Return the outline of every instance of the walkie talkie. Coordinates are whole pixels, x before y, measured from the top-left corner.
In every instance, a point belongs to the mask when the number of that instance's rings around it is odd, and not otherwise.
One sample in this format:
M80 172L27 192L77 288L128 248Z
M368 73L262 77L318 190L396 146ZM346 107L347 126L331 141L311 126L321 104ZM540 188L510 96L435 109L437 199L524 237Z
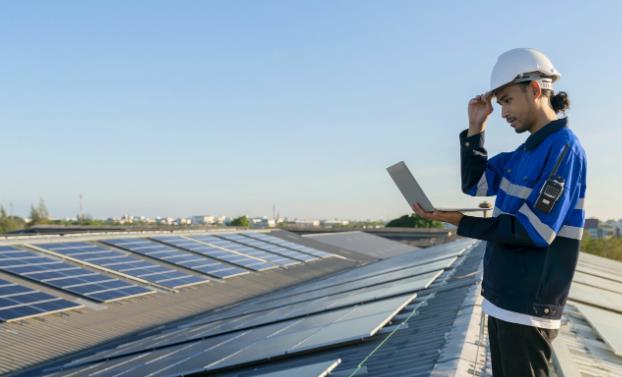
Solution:
M565 181L562 177L556 175L560 164L568 150L568 144L566 144L563 150L546 182L541 189L535 205L535 208L545 213L550 213L558 199L560 198L563 192Z

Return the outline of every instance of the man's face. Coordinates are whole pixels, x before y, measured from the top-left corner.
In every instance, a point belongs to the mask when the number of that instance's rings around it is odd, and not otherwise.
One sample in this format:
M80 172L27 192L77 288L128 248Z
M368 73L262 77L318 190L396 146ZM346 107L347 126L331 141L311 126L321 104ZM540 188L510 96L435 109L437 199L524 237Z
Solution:
M497 103L501 106L502 110L501 115L510 125L514 129L516 133L521 133L529 130L532 126L534 122L532 111L532 106L533 99L529 97L530 91L530 87L525 87L521 88L521 85L516 84L503 88L495 93L497 99Z

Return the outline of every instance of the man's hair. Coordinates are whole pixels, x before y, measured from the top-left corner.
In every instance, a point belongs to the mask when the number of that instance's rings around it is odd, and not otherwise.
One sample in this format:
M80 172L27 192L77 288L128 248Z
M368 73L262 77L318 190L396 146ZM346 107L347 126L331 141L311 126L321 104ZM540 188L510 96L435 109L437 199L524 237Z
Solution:
M570 106L570 101L568 95L565 91L561 91L556 94L550 89L541 89L544 96L548 97L552 108L557 113L561 112L565 112ZM524 93L526 92L528 85L529 87L530 82L521 82L520 86Z

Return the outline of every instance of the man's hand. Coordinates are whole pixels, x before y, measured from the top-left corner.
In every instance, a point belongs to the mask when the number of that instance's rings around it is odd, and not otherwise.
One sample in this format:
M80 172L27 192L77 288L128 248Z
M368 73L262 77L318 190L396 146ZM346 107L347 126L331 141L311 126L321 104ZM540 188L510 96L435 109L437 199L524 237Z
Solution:
M423 209L418 203L415 203L411 206L416 214L426 219L440 221L452 224L458 227L459 221L465 216L460 212L454 212L456 211L448 212L440 211L428 212Z
M469 101L468 107L469 127L468 136L470 136L481 133L485 130L485 123L489 115L492 113L493 109L491 102L493 95L490 91L481 95L477 95Z

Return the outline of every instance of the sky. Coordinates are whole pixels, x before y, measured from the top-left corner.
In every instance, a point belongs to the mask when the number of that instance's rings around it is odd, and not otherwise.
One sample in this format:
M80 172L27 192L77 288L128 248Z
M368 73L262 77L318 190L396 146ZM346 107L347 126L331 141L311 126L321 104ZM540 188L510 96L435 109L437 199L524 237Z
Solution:
M84 211L97 218L122 216L271 215L273 204L282 216L301 218L390 219L411 212L384 168L404 159L436 205L461 207L481 202L460 192L459 132L468 127L467 104L470 98L488 89L490 72L499 54L516 47L534 47L544 52L562 74L554 89L567 91L570 99L569 126L579 138L588 157L586 216L603 219L622 218L621 137L622 38L621 1L422 2L416 1L163 1L153 0L61 1L4 1L0 7L0 156L2 160L0 204L15 214L27 217L31 204L44 200L52 217L73 217L79 212L79 194L83 195ZM486 130L486 146L490 156L517 148L529 134L516 134L502 118L496 103Z

